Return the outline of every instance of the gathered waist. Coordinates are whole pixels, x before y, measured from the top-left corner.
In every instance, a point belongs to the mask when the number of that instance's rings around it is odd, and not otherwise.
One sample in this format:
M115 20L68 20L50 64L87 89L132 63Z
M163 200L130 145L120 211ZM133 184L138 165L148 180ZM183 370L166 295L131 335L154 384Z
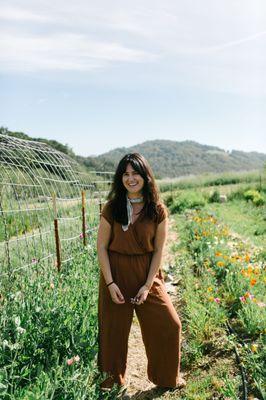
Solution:
M153 253L154 252L138 253L134 254L130 253L132 254L123 253L108 249L108 253L111 254L122 256L129 257L151 257Z

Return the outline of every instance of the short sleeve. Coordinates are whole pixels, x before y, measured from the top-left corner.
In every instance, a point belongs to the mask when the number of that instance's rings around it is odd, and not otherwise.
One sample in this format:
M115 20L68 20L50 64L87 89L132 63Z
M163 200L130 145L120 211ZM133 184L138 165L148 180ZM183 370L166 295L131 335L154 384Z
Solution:
M157 223L160 224L164 219L168 217L168 213L169 214L167 209L165 205L161 203L159 203L157 207L158 211L158 216Z
M108 221L111 226L113 222L113 220L112 211L111 206L109 202L107 202L104 206L101 212L101 216L102 216Z

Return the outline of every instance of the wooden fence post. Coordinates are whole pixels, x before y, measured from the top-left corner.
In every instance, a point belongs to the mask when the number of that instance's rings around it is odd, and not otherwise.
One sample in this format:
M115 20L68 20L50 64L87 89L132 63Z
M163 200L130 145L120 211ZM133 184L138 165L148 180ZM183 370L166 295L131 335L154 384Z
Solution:
M61 251L59 233L58 225L57 210L56 199L56 195L57 194L53 193L52 197L54 216L54 232L55 236L56 254L56 265L58 272L60 272L61 266Z
M102 208L101 198L100 197L99 206L99 213L100 215L98 216L101 216Z
M82 190L82 227L83 241L83 245L86 246L86 216L85 209L86 199L86 195L85 190Z

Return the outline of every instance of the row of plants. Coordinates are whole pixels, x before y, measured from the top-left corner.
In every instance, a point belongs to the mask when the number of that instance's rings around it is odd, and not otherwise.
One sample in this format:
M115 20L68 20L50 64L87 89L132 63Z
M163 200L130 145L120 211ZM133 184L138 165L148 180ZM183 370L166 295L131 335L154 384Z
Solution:
M96 362L98 345L97 340L97 290L99 271L95 247L95 238L91 238L90 243L84 251L82 244L72 251L75 256L73 261L65 264L62 271L59 275L52 266L48 268L40 263L36 263L33 268L16 273L11 284L10 279L3 282L0 297L0 398L4 400L19 399L26 400L51 399L55 400L74 399L99 399L99 394Z
M184 258L189 261L184 262L183 267L189 262L189 267L183 268L183 278L185 285L183 296L185 303L184 319L188 332L189 346L185 349L187 362L192 366L204 361L204 357L211 354L213 349L220 349L221 354L229 352L233 345L237 347L247 373L249 393L261 399L266 397L265 373L266 345L265 341L266 327L266 304L265 289L266 277L264 253L259 249L230 234L228 227L218 221L215 216L204 211L195 210L186 213L186 221L183 233L183 242L186 246ZM216 383L219 387L218 392L230 399L237 399L240 382L238 378L229 379L230 369L226 372L219 368L218 380L220 384ZM234 334L225 339L226 322L230 322ZM199 398L212 398L207 395Z
M197 176L188 177L184 177L177 179L165 180L167 179L158 180L158 184L162 193L169 191L172 191L177 189L181 190L194 188L216 186L233 185L242 183L247 184L261 182L265 177L262 171L253 171L251 172L241 172L237 173L235 172L219 174L209 174Z
M260 192L254 188L252 190L248 187L243 187L232 192L226 196L222 196L218 189L208 193L203 191L188 190L175 192L164 197L164 200L167 206L172 213L180 213L187 209L190 209L202 207L209 203L220 203L224 201L243 200L251 203L256 206L264 206L266 202L266 195L265 190L261 190Z

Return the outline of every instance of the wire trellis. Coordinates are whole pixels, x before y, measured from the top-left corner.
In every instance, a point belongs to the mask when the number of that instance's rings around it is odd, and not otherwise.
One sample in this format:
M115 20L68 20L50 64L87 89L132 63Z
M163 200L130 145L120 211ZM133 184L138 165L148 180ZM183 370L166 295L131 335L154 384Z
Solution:
M36 270L41 263L45 263L60 270L62 265L73 258L73 249L80 245L87 245L98 224L101 207L110 188L113 172L86 171L75 160L43 143L32 141L28 141L5 135L0 134L0 278L12 279L15 273L31 268Z

